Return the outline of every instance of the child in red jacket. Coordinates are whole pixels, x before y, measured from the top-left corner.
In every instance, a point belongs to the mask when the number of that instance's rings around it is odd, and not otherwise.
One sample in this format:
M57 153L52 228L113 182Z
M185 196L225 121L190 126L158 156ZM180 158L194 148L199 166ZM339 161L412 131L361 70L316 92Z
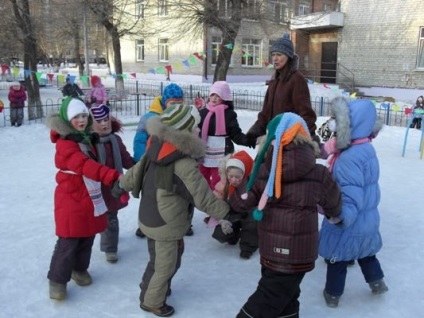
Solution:
M106 214L107 208L101 194L101 183L111 187L120 177L119 171L110 168L97 162L95 150L93 146L93 136L90 132L91 128L91 119L89 115L89 111L83 101L77 98L68 97L63 100L59 113L50 115L47 121L47 125L51 130L51 140L56 145L55 164L58 169L56 176L57 185L54 196L54 212L57 240L52 257L48 274L50 299L61 300L66 298L66 287L71 278L80 286L86 286L92 284L92 279L87 270L89 266L93 242L96 234L104 231L107 225Z
M93 119L93 131L99 135L99 140L95 145L97 152L98 161L102 164L117 170L122 174L124 169L130 169L134 164L133 159L127 150L121 138L117 133L121 131L123 125L115 118L110 116L110 110L108 106L101 104L99 105L94 105L90 108L90 112ZM119 236L119 229L118 210L128 206L128 201L113 197L111 193L111 188L103 184L102 187L102 194L108 209L106 214L108 225L105 231L101 232L100 237L100 250L105 253L107 262L115 263L119 260L117 255Z
M24 116L24 110L25 102L27 99L25 88L18 82L13 82L9 89L8 98L10 102L10 116L11 126L19 127L22 125Z

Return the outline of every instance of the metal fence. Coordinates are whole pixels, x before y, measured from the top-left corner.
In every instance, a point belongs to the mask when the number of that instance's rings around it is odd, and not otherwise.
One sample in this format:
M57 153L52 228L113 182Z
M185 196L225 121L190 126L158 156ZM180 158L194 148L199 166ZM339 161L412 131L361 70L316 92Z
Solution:
M155 96L161 95L168 82L156 82L126 81L124 90L109 89L108 92L110 100L112 115L118 118L129 117L138 117L144 114L148 109ZM379 117L383 120L386 125L406 127L408 121L410 117L405 110L405 107L401 108L392 103L384 102L382 103L376 103L376 110ZM262 107L264 98L264 93L250 90L237 89L232 91L235 109L244 110L260 111ZM42 118L32 120L28 120L28 112L31 108L27 106L24 109L24 124L39 123L43 123L48 115L53 112L58 112L62 98L55 100L49 98L43 101L42 110ZM207 97L209 92L210 84L179 84L184 92L184 102L188 104L192 104L195 97ZM312 107L318 116L329 116L329 111L330 99L321 97L316 97L312 99ZM2 113L0 113L0 127L4 127L10 124L10 110L7 102Z

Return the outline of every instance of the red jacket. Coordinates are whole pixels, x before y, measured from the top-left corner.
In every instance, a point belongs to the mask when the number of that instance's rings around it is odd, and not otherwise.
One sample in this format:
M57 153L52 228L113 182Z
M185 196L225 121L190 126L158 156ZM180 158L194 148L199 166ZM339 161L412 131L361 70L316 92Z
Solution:
M22 108L25 106L25 102L27 98L25 90L26 89L22 86L21 85L19 90L15 90L12 85L9 90L8 98L10 102L10 107L15 108Z
M83 175L94 180L110 186L119 178L119 172L115 170L102 165L89 157L81 151L77 141L63 139L64 134L51 130L51 141L56 144L55 165L59 170L56 176L57 185L54 197L54 207L56 230L56 235L60 237L70 238L71 237L89 237L105 230L107 225L105 214L98 217L94 217L94 207L83 180Z

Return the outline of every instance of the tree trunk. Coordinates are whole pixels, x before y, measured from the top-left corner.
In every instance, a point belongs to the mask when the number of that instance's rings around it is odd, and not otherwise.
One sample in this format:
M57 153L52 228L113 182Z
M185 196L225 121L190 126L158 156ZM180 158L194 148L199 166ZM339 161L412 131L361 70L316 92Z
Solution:
M110 35L111 35L112 45L114 56L114 63L116 75L115 84L117 92L118 91L124 91L123 70L121 56L120 36L116 29L117 28L110 28L112 29L108 30Z
M25 78L25 83L28 99L28 108L29 120L38 119L43 117L43 110L40 96L39 85L37 77L37 44L36 39L32 25L29 7L29 0L22 0L19 5L16 0L11 0L15 18L17 25L24 35L23 39L24 49L24 70L30 70L29 77L24 74Z

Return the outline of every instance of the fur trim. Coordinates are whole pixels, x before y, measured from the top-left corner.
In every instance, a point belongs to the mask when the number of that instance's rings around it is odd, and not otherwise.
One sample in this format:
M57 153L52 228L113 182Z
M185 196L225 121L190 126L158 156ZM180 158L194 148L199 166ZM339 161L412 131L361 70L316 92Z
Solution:
M189 156L192 158L197 159L203 158L205 155L205 146L202 140L191 132L177 130L171 127L164 125L161 121L159 116L154 116L149 119L146 126L148 134L157 136L158 138L175 146L180 152Z
M60 114L56 113L48 116L46 123L47 127L54 131L55 131L61 135L61 136L65 136L73 132L72 128L67 123L60 119L59 115Z
M336 129L337 143L337 149L341 150L345 149L349 147L351 142L351 134L349 110L348 104L349 100L343 97L337 97L332 100L331 107L331 114L336 120L337 125Z

